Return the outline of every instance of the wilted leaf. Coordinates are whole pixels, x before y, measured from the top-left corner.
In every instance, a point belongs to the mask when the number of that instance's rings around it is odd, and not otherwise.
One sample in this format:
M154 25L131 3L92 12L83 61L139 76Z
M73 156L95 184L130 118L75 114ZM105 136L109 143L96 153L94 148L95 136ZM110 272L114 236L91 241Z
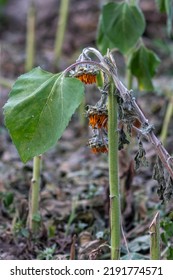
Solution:
M128 66L130 69L132 74L136 77L138 81L139 89L144 90L151 90L153 89L152 78L155 75L156 71L157 68L160 62L160 60L156 54L152 51L148 49L142 45L137 50L133 52L130 62Z
M119 138L118 149L120 150L124 148L124 145L128 144L127 145L130 143L126 136L125 131L124 133L123 126L119 131Z
M166 189L164 194L165 200L169 201L173 196L173 181L171 177L169 175L168 178L166 182Z
M160 200L164 201L164 195L166 187L165 179L164 174L164 168L162 163L159 157L157 157L155 164L153 168L153 173L152 177L155 181L156 179L158 183L158 188L157 192Z
M143 149L143 145L141 141L139 139L139 146L138 150L134 159L135 161L135 166L136 170L141 166L147 166L148 164L148 162L146 158L146 153L144 147Z
M9 130L10 134L15 145L23 162L25 162L37 155L43 153L53 146L61 136L67 125L72 115L83 99L84 86L81 82L74 78L66 78L60 74L54 74L44 71L39 67L19 77L15 83L10 94L9 99L4 108L5 120L6 125Z

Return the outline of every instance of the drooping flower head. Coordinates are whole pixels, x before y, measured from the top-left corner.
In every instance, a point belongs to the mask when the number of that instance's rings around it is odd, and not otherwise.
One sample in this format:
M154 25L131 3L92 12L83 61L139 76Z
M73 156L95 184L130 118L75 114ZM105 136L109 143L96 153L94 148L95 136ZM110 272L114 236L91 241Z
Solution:
M86 84L91 84L96 83L96 79L98 72L97 68L95 67L90 66L86 65L87 66L82 66L76 67L75 71L72 74L72 76L77 78L78 79L82 82Z
M89 144L91 149L92 153L107 153L108 151L108 149L106 145L102 143L93 143L91 144L92 143Z
M88 110L87 110L86 114L89 119L89 124L92 128L93 129L98 129L105 128L107 131L108 125L108 112L106 106L98 108L97 106L88 106Z
M99 135L95 135L90 139L89 140L88 144L90 147L92 152L95 153L107 153L108 151L108 140L106 136L102 137L104 136L100 137Z
M107 153L108 151L107 147L104 145L99 145L91 147L92 154L93 153Z

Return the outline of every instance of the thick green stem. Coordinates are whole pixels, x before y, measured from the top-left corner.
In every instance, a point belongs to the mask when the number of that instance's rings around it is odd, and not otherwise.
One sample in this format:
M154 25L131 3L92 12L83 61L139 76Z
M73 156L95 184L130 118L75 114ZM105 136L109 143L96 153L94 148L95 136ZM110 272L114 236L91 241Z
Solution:
M163 123L162 127L161 136L160 138L163 144L165 144L168 131L168 127L173 113L173 97L171 97L169 101L168 107L167 108L165 117Z
M115 88L113 83L111 83L109 92L108 97L108 139L109 143L108 144L109 150L108 154L109 162L109 174L110 196L110 217L111 239L111 260L115 260L119 259L120 255L120 192L119 188L118 167L118 129L117 122L118 124L117 115L117 106L118 108L117 99L115 93Z
M30 71L33 67L34 63L35 45L35 6L33 1L31 1L31 2L28 13L27 20L27 30L26 47L26 54L25 69L26 71Z
M39 228L40 223L39 204L40 186L40 181L41 165L42 159L41 155L39 156L35 156L33 162L33 177L31 183L31 198L30 207L29 212L30 210L29 217L29 227L32 233L36 234Z
M160 234L159 230L160 226L159 212L158 211L154 218L149 228L150 234L150 254L151 260L159 260L160 258Z
M58 21L56 34L55 43L54 53L55 57L55 63L58 63L58 61L61 55L63 43L64 39L65 31L66 28L69 4L69 1L71 0L61 0L60 8L59 19Z

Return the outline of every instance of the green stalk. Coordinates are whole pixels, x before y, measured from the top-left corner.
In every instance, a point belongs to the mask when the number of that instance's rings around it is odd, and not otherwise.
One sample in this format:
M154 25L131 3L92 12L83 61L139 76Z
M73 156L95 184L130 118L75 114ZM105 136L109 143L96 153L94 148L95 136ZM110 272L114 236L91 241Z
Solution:
M35 156L33 162L33 177L31 181L31 198L29 210L30 211L29 216L29 227L32 233L36 234L38 231L40 223L39 204L40 183L41 164L42 160L42 156L41 155L39 156Z
M159 227L160 221L159 216L159 212L157 212L149 228L150 234L150 254L151 260L159 260L160 258L160 236Z
M171 98L170 96L169 104L168 104L165 116L162 127L161 135L160 137L161 141L163 144L163 145L165 144L168 131L168 127L173 113L173 95Z
M36 234L39 228L40 221L39 210L39 198L40 184L40 180L41 160L42 162L41 156L35 156L33 160L33 177L31 183L31 201L29 207L29 227L32 233ZM30 4L27 17L27 28L26 49L26 54L25 69L26 71L30 71L33 67L34 63L35 45L35 16L36 12L35 9L35 5L33 1L31 1Z
M60 9L60 11L59 18L57 26L55 42L54 52L55 58L55 62L58 63L58 61L60 58L62 51L62 49L64 38L66 28L68 12L69 4L69 0L61 0Z
M108 95L108 139L109 143L108 144L109 150L108 154L109 164L109 174L110 196L110 218L111 240L111 259L114 260L118 260L120 256L120 192L119 188L118 167L118 118L117 114L118 108L117 99L115 95L115 88L113 83L111 81L110 89Z
M34 63L35 47L35 5L33 1L31 1L30 6L28 11L27 20L27 29L26 46L26 54L25 69L26 71L30 71L33 67Z

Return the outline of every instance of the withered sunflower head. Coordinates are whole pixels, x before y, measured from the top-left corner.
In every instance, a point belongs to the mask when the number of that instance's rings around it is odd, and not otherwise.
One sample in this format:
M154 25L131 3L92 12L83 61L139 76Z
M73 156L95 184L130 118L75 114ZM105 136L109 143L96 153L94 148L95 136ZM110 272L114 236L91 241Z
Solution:
M86 73L88 74L82 74L75 77L80 80L82 82L86 84L91 84L96 83L96 75L90 74Z
M103 128L107 129L108 123L108 112L105 106L99 108L95 106L89 106L87 111L86 114L89 119L89 124L92 128L93 129L97 128L99 129Z
M104 141L100 140L96 139L98 138L92 137L94 138L89 139L88 145L90 146L92 152L95 153L106 153L108 152L107 139L104 139Z
M78 79L82 82L86 84L91 84L96 83L96 77L98 73L98 72L97 68L89 66L79 66L81 67L77 67L73 73L72 76L77 78Z

